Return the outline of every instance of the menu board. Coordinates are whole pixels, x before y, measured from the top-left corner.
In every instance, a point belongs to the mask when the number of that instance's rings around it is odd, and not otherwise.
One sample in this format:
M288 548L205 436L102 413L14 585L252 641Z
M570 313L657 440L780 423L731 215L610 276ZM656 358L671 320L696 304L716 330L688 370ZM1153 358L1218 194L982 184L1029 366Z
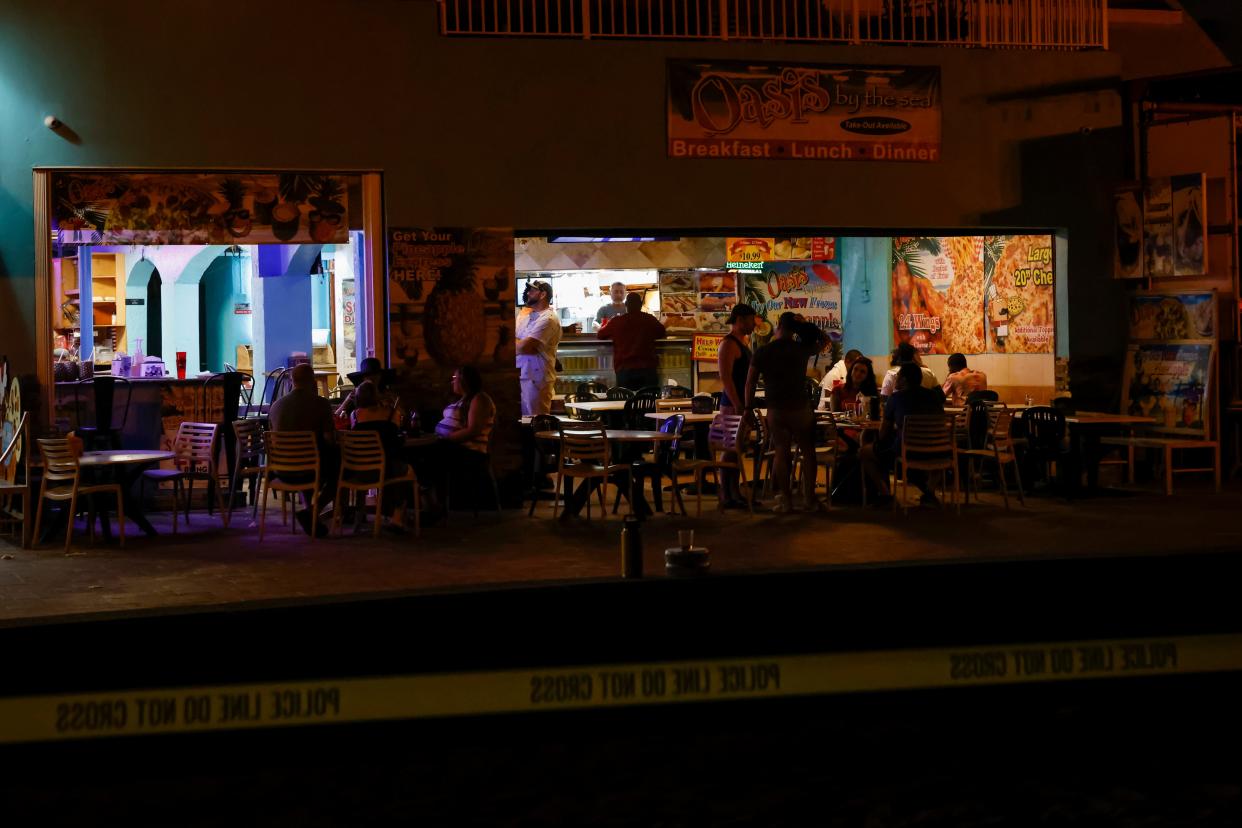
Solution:
M659 272L660 304L660 320L669 332L692 332L698 330L698 287L697 274L692 270L664 270Z
M751 343L757 347L771 340L780 315L787 311L798 313L821 329L835 346L842 342L841 297L840 266L834 262L767 262L761 271L739 271L738 276L745 281L744 301L756 310L757 322Z
M1188 435L1206 436L1209 426L1208 401L1214 344L1206 342L1182 343L1133 343L1129 346L1124 370L1122 398L1126 414L1153 418L1162 430Z
M773 236L771 237L734 237L726 239L726 259L730 267L752 262L785 261L829 261L836 258L836 237L809 237Z
M1031 353L1053 352L1055 287L1051 236L1016 236L896 237L893 241L892 264L892 310L897 342L909 342L922 354Z

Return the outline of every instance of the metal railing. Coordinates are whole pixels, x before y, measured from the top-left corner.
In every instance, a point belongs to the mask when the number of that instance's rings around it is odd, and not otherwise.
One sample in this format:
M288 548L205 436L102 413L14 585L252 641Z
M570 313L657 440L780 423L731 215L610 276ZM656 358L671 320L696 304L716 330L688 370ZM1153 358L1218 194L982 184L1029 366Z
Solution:
M1107 49L1107 0L439 0L442 34L457 36L534 36L538 37L788 41L909 45L943 45L1038 49Z

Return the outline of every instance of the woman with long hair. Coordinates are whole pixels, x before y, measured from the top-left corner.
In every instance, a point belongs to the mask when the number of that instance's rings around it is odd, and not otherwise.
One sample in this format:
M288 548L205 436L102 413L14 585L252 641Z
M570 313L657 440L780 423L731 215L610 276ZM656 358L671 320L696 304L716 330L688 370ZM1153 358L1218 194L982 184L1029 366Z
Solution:
M847 405L855 403L857 397L860 393L868 397L879 395L878 385L872 361L866 357L859 357L852 365L847 375L846 381L832 391L832 404L833 410L840 411Z
M444 408L442 418L435 428L436 435L440 439L425 456L425 468L420 470L420 475L432 485L433 507L442 514L450 480L449 469L467 465L469 474L479 474L480 464L487 462L490 435L494 425L496 408L492 398L484 391L482 377L474 365L462 365L455 370L451 380L453 392L461 396Z

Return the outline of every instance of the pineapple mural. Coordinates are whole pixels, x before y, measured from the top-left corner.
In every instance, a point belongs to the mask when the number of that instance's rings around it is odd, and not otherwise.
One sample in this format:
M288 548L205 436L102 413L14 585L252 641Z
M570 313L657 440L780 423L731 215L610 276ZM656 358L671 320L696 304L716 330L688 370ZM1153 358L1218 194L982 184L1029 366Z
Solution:
M428 352L440 365L451 366L475 363L485 347L487 330L484 315L484 299L478 290L474 265L465 257L455 256L451 265L443 271L435 287L428 296L424 311L424 336Z

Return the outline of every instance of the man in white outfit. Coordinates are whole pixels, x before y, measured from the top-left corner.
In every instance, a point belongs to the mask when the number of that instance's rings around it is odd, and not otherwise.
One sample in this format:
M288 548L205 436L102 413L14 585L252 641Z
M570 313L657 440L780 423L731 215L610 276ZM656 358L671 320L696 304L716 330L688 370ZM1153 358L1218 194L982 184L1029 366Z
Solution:
M526 416L550 413L556 377L555 354L560 341L562 329L557 314L550 308L552 289L549 283L542 281L531 281L523 294L524 307L519 311L516 324L516 359L520 374L522 414Z

